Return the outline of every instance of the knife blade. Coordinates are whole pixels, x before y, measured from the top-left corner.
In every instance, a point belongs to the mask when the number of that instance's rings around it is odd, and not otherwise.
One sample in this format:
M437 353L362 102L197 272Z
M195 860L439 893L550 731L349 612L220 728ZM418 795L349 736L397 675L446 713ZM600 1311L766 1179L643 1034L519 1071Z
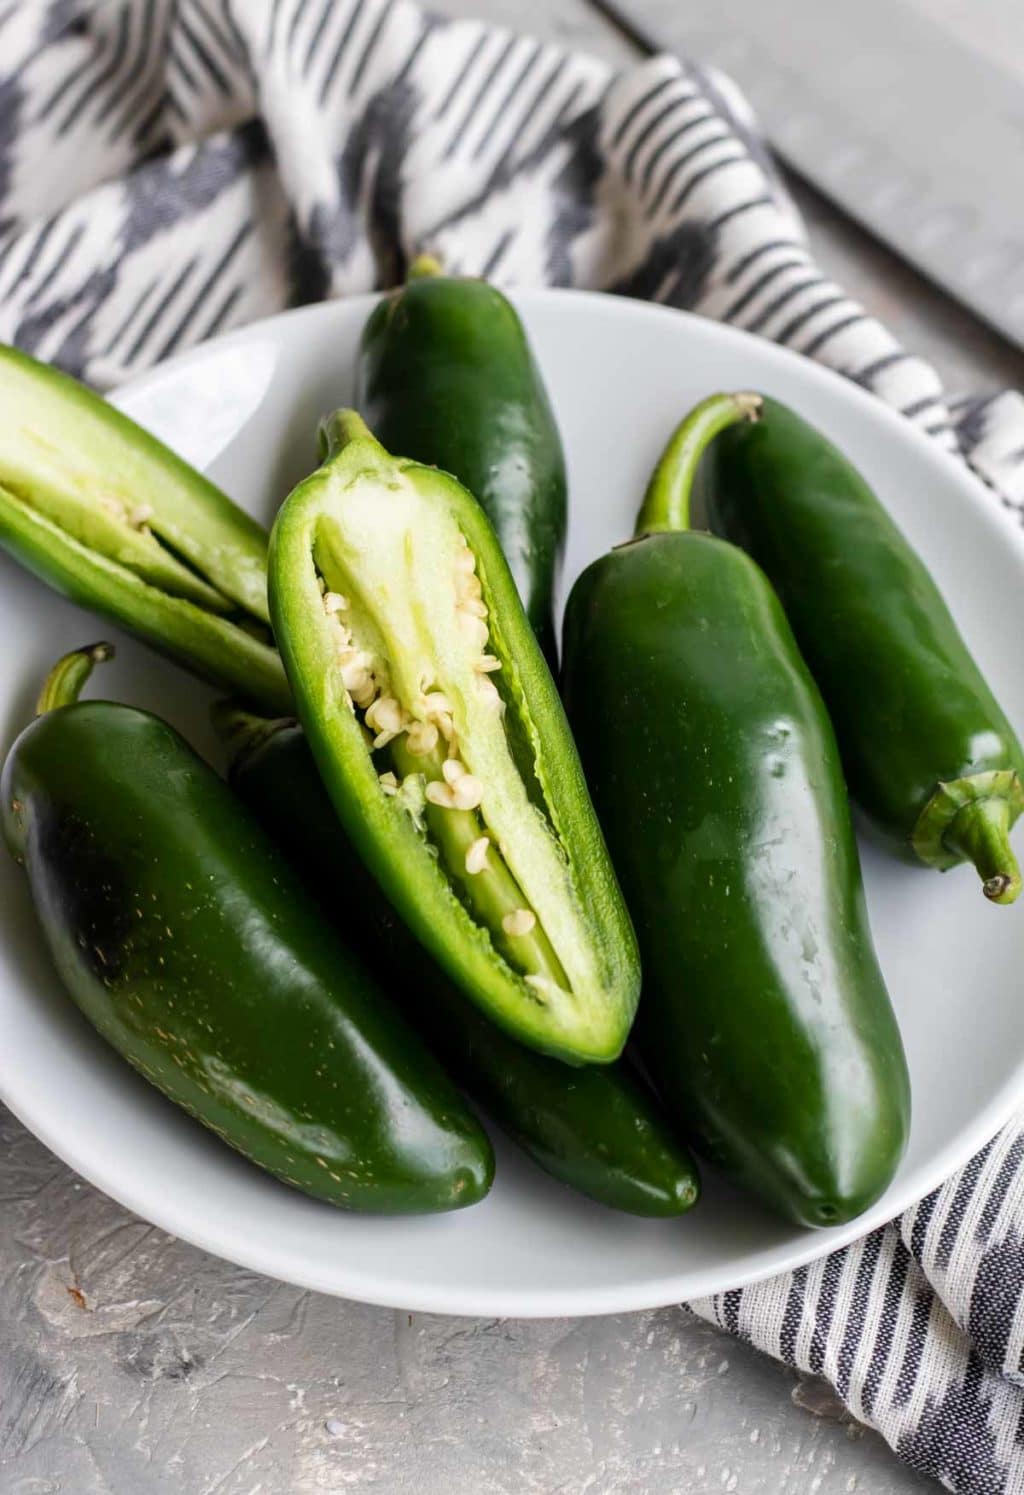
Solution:
M709 0L595 0L596 5L648 51L670 50L728 72L746 93L778 155L797 173L1020 348L1024 348L1024 77L1004 70L900 0L863 0L837 5L824 0L764 0L734 8Z

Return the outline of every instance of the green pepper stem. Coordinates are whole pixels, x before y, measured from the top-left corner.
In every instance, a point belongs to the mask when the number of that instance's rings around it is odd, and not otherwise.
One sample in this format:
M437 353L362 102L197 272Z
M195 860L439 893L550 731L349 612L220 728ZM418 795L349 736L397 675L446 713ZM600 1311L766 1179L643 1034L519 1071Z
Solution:
M366 423L355 409L343 408L335 411L321 421L318 431L319 449L322 463L336 456L352 441L363 439L376 440Z
M1010 806L1004 797L988 797L972 801L958 812L943 839L947 846L975 866L983 881L983 891L986 897L997 904L1010 904L1019 896L1022 883L1020 868L1009 841Z
M438 277L444 273L442 264L438 258L428 253L421 253L415 257L409 266L406 277L407 281L424 278Z
M36 711L37 716L41 716L53 710L76 702L95 665L113 659L115 651L112 645L102 642L70 652L61 658L52 669L46 679L38 699Z
M709 443L723 430L742 421L759 420L763 397L752 392L713 394L696 406L674 430L651 477L636 524L635 537L657 532L688 530L690 522L690 501L696 469Z
M229 772L239 767L260 747L280 731L294 727L297 720L293 717L266 717L250 711L234 699L223 699L214 703L211 709L211 720L216 734L227 750Z

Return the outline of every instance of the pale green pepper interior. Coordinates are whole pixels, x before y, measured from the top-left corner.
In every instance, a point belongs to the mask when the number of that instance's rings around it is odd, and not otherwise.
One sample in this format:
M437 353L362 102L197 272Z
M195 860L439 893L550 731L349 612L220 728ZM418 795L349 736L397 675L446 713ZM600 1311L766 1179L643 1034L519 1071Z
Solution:
M493 631L486 571L467 543L454 514L418 493L414 469L363 470L352 480L327 476L329 496L316 521L313 555L323 591L324 620L350 706L361 722L382 790L400 813L409 813L438 856L450 885L505 959L526 980L538 1001L548 1005L571 999L575 980L585 984L591 969L566 855L542 804L541 774L519 772L524 748L536 750L535 735L522 719L523 703L513 660L507 657ZM517 755L512 754L508 727L516 725Z
M223 495L91 391L9 349L0 349L0 485L6 495L53 523L80 545L120 566L167 595L189 601L210 614L266 624L265 545L257 526L230 506ZM269 630L261 628L260 637L269 643Z

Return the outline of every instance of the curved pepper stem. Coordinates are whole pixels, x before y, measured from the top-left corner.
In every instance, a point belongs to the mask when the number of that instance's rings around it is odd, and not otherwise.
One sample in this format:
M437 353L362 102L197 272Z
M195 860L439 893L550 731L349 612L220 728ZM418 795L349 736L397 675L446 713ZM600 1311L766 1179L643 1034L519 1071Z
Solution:
M112 645L102 642L70 652L60 659L48 675L38 699L36 711L37 717L63 706L73 704L77 701L96 664L108 661L114 657L115 651Z
M991 770L940 783L919 816L911 837L912 850L925 865L944 871L965 861L974 865L983 880L983 890L990 901L1007 904L1013 902L1021 890L1021 872L1009 842L1009 831L1024 811L1024 786L1016 770Z
M216 701L211 708L211 722L218 737L227 750L229 771L241 766L255 751L279 732L297 726L296 717L266 717L250 711L232 698Z
M366 423L356 410L348 408L342 408L335 411L321 421L318 430L318 440L321 462L325 462L337 456L353 441L362 439L372 441L379 445Z
M635 528L635 537L658 532L688 530L690 522L690 500L697 467L710 442L724 429L744 421L759 420L763 401L760 395L748 392L714 394L696 406L677 427L666 446L650 480Z
M423 253L416 256L409 266L406 277L406 281L442 276L444 272L443 266L438 258L428 253Z
M944 840L949 849L975 866L983 881L983 891L986 897L997 904L1009 904L1015 901L1021 890L1022 882L1020 868L1009 841L1010 807L1006 799L992 797L975 800L959 811L945 835Z

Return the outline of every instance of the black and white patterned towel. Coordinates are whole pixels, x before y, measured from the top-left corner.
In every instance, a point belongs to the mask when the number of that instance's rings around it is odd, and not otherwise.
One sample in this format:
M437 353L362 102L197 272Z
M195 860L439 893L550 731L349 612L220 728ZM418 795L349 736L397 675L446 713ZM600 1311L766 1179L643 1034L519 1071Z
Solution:
M624 71L474 22L446 22L397 0L0 0L0 336L107 388L185 345L286 306L394 283L414 249L433 248L451 268L508 283L592 286L688 308L765 335L834 367L878 394L974 468L1001 502L1024 517L1024 399L1013 391L982 398L943 391L935 374L820 272L742 96L718 73L665 56ZM905 1460L959 1492L1024 1491L1024 1121L1009 1127L942 1188L886 1228L797 1272L690 1307L786 1362L828 1378L855 1416L877 1427Z

